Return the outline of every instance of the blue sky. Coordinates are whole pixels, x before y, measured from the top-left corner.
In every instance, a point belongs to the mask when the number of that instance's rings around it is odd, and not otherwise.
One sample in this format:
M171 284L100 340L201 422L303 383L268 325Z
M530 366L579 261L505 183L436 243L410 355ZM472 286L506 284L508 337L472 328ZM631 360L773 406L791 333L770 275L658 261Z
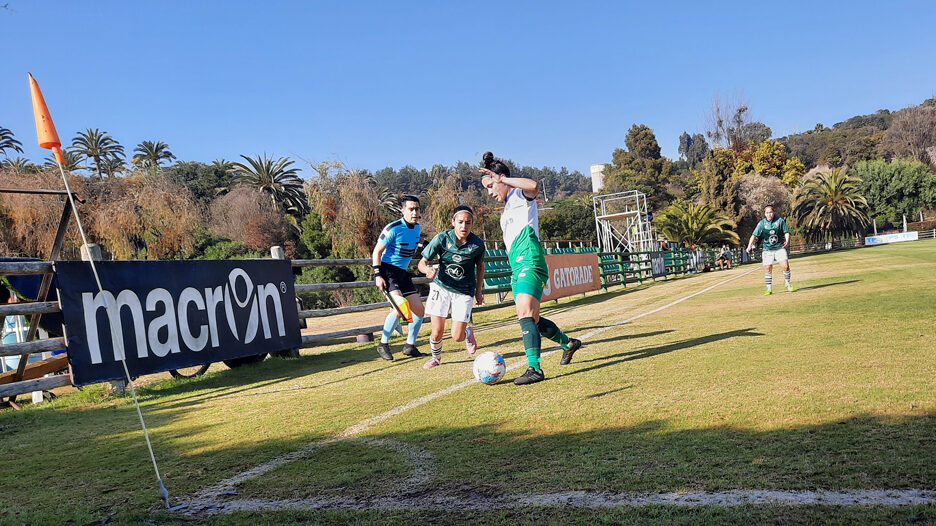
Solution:
M369 169L477 162L485 149L530 166L563 166L586 173L590 163L608 162L633 122L653 127L665 155L676 157L680 132L703 132L712 95L744 94L755 118L772 127L775 137L886 108L895 110L936 95L936 2L542 2L165 1L157 2L0 0L0 37L4 48L0 79L0 125L13 130L31 160L40 161L48 154L36 145L26 72L31 71L40 83L63 142L89 126L109 131L129 152L142 140L165 140L180 159L204 161L265 153L317 161L338 159L350 166Z

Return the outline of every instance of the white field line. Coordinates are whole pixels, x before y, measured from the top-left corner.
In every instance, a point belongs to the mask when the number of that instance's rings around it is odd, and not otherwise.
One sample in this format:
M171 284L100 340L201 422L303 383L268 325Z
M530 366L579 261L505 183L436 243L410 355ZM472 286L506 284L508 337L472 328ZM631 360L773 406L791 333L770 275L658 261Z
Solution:
M864 505L900 506L936 503L936 491L915 489L892 490L796 491L766 490L733 490L721 492L683 492L648 494L637 494L577 491L541 494L524 494L494 498L472 495L464 497L429 497L423 493L429 486L432 470L430 453L415 447L384 439L354 437L380 422L476 383L471 379L423 396L352 425L334 437L318 441L249 469L202 489L172 508L191 515L211 515L241 510L320 509L448 510L457 509L493 510L506 507L563 506L594 508L659 505L694 506L736 506L748 504L772 504L795 505L820 504L843 506ZM401 487L414 494L372 498L330 497L299 499L265 499L237 498L235 489L238 484L261 475L284 464L300 459L324 446L344 440L352 440L395 450L407 457L414 471ZM760 269L756 268L724 280L664 305L609 325L595 329L581 336L582 340L663 310ZM520 359L506 368L513 369L526 365L524 359ZM542 354L557 352L557 346Z
M606 508L656 506L665 505L683 507L733 507L747 505L778 505L791 506L814 505L841 506L885 506L890 507L920 505L936 503L936 491L915 489L889 490L797 491L759 490L754 489L717 492L678 492L647 494L574 491L570 492L489 497L470 495L463 497L436 497L431 495L393 496L366 498L342 497L329 497L298 499L247 499L216 500L208 507L198 511L199 515L213 515L238 511L275 511L287 509L304 510L327 509L404 511L413 510L453 511L458 510L495 511L507 508L562 507L599 509Z

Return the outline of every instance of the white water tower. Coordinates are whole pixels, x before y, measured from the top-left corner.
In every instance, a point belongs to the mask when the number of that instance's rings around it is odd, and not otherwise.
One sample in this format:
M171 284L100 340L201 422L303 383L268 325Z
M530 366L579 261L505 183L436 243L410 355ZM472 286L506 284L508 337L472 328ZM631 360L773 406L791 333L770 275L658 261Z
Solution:
M591 164L590 167L590 172L592 184L592 192L596 193L600 192L603 187L604 170L607 164Z

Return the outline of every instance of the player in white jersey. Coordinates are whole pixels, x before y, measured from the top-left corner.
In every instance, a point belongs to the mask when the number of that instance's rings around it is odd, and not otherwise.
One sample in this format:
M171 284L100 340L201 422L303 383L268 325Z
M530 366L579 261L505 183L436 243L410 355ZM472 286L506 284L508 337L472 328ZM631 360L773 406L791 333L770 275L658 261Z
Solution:
M508 250L508 261L512 271L511 285L529 367L524 374L514 380L516 385L526 385L544 380L545 376L540 365L541 343L541 334L559 343L563 350L560 365L567 365L575 352L581 345L581 341L567 336L551 321L540 316L540 304L543 288L548 278L548 270L543 249L539 237L538 210L536 200L538 193L538 184L536 180L519 177L510 177L510 170L502 161L494 159L492 152L485 152L482 161L483 184L490 196L505 204L500 220L506 246Z

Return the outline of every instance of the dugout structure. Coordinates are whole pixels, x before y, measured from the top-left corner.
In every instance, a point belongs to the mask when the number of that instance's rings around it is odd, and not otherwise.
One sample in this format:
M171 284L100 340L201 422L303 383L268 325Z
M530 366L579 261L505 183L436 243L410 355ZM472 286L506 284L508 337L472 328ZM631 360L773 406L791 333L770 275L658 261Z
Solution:
M654 233L647 205L647 198L645 194L635 190L624 192L606 194L593 197L593 205L600 250L604 252L648 252L654 250Z

